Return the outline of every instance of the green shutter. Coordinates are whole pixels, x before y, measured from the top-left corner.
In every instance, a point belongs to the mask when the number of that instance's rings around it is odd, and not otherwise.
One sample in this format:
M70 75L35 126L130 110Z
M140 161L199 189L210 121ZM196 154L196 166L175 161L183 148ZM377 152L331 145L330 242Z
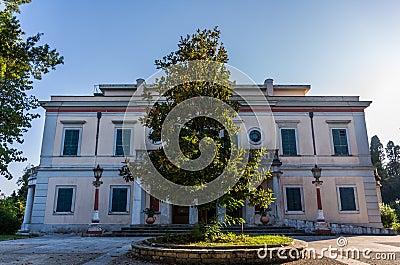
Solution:
M344 211L357 211L356 204L354 193L354 188L352 187L339 187L340 196L341 210Z
M287 211L303 211L302 207L301 198L301 189L298 187L293 187L291 188L287 187L286 189Z
M112 193L112 201L111 212L127 212L127 200L128 188L113 188Z
M282 149L283 156L284 155L293 156L297 155L296 137L295 130L296 129L281 129Z
M79 138L80 130L78 129L66 129L64 133L64 138L63 155L70 156L74 156L78 155Z
M57 203L56 212L72 212L72 206L73 188L59 188L58 191Z
M349 155L348 145L347 138L347 134L346 129L332 129L332 133L334 146L334 153L335 155L344 156Z
M130 148L131 130L129 129L117 129L116 134L116 143L115 154L116 156L120 156L129 155L130 153Z

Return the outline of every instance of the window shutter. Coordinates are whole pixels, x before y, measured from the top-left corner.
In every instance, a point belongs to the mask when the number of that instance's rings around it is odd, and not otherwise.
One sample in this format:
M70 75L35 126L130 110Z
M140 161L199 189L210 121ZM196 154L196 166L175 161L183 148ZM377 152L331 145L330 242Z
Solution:
M332 129L332 133L334 146L334 151L335 155L349 155L348 145L347 138L347 133L345 129Z
M73 188L59 188L58 191L57 205L56 212L72 212L72 202Z
M126 188L113 188L112 195L112 203L111 212L127 212L127 197L128 189Z
M64 135L64 140L63 155L71 156L75 156L78 154L79 136L80 130L76 129L66 129Z
M292 187L294 188L286 188L287 209L287 211L302 211L301 195L301 191L300 188L296 187Z
M297 155L296 137L295 133L295 129L281 129L282 148L283 150L282 151L283 155L293 155L291 156Z
M116 156L120 156L129 155L130 148L131 130L129 129L117 129L116 134L116 145L115 154ZM125 149L125 153L124 151Z
M341 210L344 211L355 211L357 210L356 205L354 193L354 188L352 187L341 187L339 188L340 196Z

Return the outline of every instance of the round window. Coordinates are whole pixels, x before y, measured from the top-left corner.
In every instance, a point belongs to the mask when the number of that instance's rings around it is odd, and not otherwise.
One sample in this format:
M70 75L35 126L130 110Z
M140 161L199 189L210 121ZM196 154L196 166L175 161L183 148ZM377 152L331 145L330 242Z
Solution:
M251 144L260 144L262 141L262 133L260 129L258 128L254 128L250 129L248 134L249 140Z

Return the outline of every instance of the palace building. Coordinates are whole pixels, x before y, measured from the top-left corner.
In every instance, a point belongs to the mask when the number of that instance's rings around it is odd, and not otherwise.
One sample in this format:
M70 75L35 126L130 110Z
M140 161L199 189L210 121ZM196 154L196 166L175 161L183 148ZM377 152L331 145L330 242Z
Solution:
M206 220L209 216L198 212L197 208L173 205L158 200L144 191L137 182L126 182L118 174L126 155L134 157L145 150L159 147L159 142L137 140L147 138L142 125L138 119L144 115L147 102L136 92L141 85L146 85L143 79L138 79L136 84L124 84L98 85L99 91L91 96L53 96L42 104L46 111L41 153L40 164L30 176L26 212L21 230L27 232L84 232L92 221L95 196L93 168L99 164L103 169L98 195L98 215L102 227L108 231L132 224L145 224L146 216L142 211L151 206L156 212L156 224L190 224ZM316 221L318 210L317 192L311 169L317 164L322 170L320 192L324 218L327 223L345 224L376 228L382 228L379 208L380 190L370 158L364 110L370 105L371 101L360 101L358 96L307 96L311 85L275 85L272 79L267 79L262 85L237 85L234 90L246 93L253 101L246 104L256 105L255 112L259 116L274 114L274 129L261 123L257 126L250 125L240 132L238 144L248 140L254 148L277 149L278 158L282 163L279 174L263 183L263 187L272 189L277 199L271 206L271 224L283 224L290 220ZM245 219L248 225L260 224L260 214L257 208L246 205L237 214ZM264 110L257 97L250 97L256 91L263 93L269 104L269 111ZM124 115L130 101L129 124L124 123ZM246 125L246 114L241 119ZM314 155L313 134L315 141L315 151Z

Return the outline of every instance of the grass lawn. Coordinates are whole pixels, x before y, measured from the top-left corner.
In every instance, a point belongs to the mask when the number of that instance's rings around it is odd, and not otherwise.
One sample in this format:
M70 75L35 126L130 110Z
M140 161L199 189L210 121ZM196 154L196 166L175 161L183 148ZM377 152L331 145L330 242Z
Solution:
M19 239L24 238L28 237L27 236L13 235L0 235L0 241L11 240Z
M168 235L161 237L159 237L153 240L155 243L168 244L174 244L194 246L264 246L265 244L270 245L278 245L290 243L294 240L293 239L285 236L277 235L252 235L228 233L223 233L216 239L212 241L210 240L200 240L194 237L189 234L179 235Z
M222 240L223 242L212 242L202 241L191 243L188 245L199 246L247 246L270 245L278 245L290 243L294 240L285 236L275 235L237 235L233 234L228 236L226 240Z

